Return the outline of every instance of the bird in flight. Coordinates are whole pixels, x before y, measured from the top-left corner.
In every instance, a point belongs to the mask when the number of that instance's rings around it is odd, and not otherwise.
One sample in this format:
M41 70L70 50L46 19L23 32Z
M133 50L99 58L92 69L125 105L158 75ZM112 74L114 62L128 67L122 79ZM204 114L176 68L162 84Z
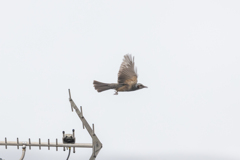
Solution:
M134 65L134 56L133 58L130 54L126 54L120 67L120 69L118 73L118 83L104 83L94 80L93 83L96 91L100 92L111 89L115 89L116 91L114 95L118 95L118 92L133 91L138 90L144 88L148 88L140 83L137 83L137 77L138 79L137 70Z

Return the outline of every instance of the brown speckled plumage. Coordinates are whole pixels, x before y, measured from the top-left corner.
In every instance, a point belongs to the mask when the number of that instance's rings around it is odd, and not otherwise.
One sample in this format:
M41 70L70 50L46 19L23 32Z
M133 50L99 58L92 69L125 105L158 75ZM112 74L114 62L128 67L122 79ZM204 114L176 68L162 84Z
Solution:
M99 92L101 92L110 89L115 89L116 91L115 95L117 95L119 91L133 91L144 88L148 88L147 87L137 82L138 75L137 74L137 69L135 68L134 61L134 56L133 58L130 54L126 54L128 55L125 55L122 63L119 70L118 75L118 83L105 83L99 82L94 80L93 82L95 89Z

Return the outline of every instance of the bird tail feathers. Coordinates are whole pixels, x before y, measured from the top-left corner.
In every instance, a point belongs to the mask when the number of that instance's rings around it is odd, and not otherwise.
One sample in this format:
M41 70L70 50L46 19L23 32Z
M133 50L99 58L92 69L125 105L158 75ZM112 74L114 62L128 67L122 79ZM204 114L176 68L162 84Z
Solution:
M99 92L100 92L107 90L115 88L109 83L104 83L97 81L94 80L93 83L96 91L97 90Z

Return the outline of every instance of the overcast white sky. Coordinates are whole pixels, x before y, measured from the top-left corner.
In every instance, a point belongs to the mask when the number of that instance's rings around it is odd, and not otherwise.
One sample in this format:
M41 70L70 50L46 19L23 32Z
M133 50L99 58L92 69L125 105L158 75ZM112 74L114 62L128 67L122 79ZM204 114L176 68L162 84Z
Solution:
M73 99L78 106L83 106L84 115L90 124L94 123L96 134L104 145L96 160L147 160L151 159L164 160L240 160L240 113L240 71L240 18L239 1L211 1L207 0L195 1L176 1L170 0L160 1L138 1L134 0L110 1L93 0L89 1L78 0L66 1L37 0L33 1L0 1L0 71L1 75L0 92L0 112L1 120L0 141L7 137L9 141L14 141L18 136L21 141L27 141L29 137L36 142L40 137L44 143L49 138L53 141L62 139L62 131L70 132L74 127L78 143L90 143L91 139L86 130L82 130L82 125L75 113L71 112L68 97L68 89L71 89ZM117 74L124 55L128 53L134 55L139 75L138 81L150 88L134 92L124 93L114 96L114 90L98 93L94 90L92 82L96 80L104 82L117 82ZM41 151L36 147L31 150L27 149L25 160L60 159L66 159L68 153L61 150L57 152L53 147L50 151L43 147ZM22 152L15 147L10 147L6 150L4 146L0 146L0 158L7 160L19 159ZM76 149L76 153L70 156L70 160L89 159L91 155L91 149Z

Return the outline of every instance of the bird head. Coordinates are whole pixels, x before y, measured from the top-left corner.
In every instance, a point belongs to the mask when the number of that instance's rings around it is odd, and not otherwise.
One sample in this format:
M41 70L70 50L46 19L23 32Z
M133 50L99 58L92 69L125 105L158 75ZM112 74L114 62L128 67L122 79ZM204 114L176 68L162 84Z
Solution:
M137 89L148 88L148 87L141 84L142 83L137 83Z

